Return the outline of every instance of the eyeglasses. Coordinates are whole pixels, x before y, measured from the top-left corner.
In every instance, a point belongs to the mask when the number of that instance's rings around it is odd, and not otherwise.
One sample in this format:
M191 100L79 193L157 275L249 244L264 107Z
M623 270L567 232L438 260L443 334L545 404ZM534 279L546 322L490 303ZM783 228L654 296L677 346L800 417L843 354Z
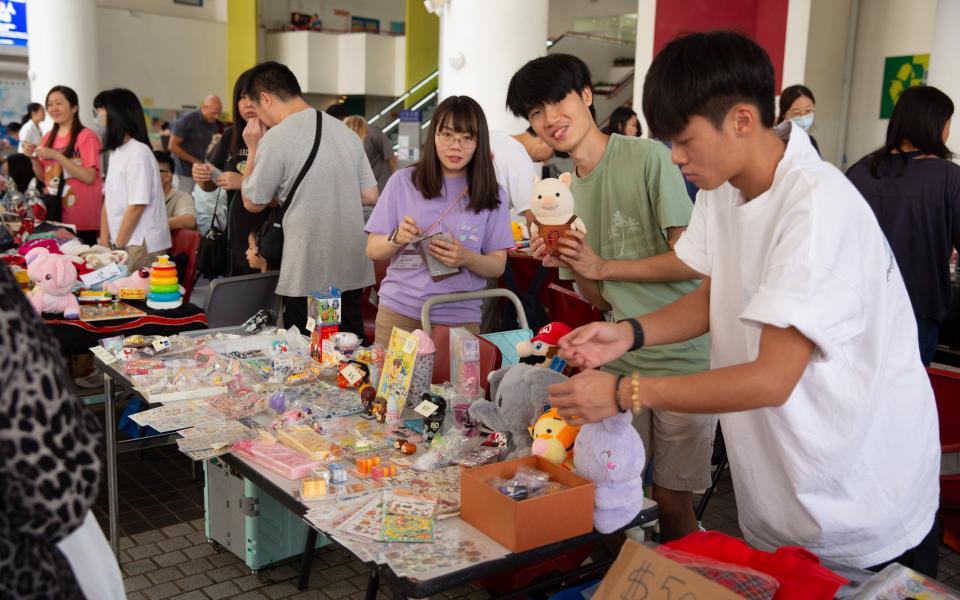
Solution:
M435 135L440 144L446 147L452 147L455 142L459 143L461 148L468 149L474 148L476 146L477 142L476 138L469 134L457 135L447 130L442 130Z

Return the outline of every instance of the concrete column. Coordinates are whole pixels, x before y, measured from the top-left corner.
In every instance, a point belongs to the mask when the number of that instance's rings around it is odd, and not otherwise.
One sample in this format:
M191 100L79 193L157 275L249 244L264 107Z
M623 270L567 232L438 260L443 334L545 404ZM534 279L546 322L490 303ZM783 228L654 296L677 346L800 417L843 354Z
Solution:
M955 105L960 106L960 72L955 65L956 57L960 55L960 38L956 31L956 24L960 22L960 3L955 0L939 0L937 4L927 83L939 89L949 96ZM954 118L951 133L947 143L949 148L955 152L960 151L960 119Z
M227 5L227 77L226 88L231 95L235 83L240 74L257 63L258 49L258 0L228 0ZM232 97L223 97L224 111L229 114L232 110Z
M28 77L31 89L31 100L43 103L48 92L54 85L65 85L75 90L79 98L79 114L82 121L90 123L93 98L100 91L99 84L98 33L95 0L31 0L26 3L29 38L28 51L29 62Z
M475 99L483 108L490 128L515 133L528 127L526 120L516 119L505 108L506 94L510 78L526 62L546 53L548 10L548 0L450 0L442 14L440 28L440 71L439 96L441 100L452 95L467 95Z
M646 74L654 57L654 44L656 13L656 0L638 0L637 19L637 28L635 48L635 58L633 88L633 109L638 115L644 137L649 137L649 130L642 108L643 85Z

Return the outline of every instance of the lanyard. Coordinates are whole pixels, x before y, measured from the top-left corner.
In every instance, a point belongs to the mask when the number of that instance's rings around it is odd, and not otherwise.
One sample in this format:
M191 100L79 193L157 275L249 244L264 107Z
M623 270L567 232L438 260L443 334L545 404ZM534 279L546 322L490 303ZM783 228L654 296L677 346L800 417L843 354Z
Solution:
M432 229L433 229L445 218L453 207L459 204L461 200L465 197L468 192L468 187L465 188L457 197L454 201L449 204L433 224L432 224L426 229L421 231L421 237L426 237Z

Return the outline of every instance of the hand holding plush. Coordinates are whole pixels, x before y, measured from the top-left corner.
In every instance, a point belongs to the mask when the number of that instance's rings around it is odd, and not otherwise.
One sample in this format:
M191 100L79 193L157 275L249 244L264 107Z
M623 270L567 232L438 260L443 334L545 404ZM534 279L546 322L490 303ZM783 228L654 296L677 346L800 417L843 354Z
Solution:
M632 423L632 414L628 411L610 417L602 421L582 426L574 446L575 471L581 476L593 481L596 487L594 522L595 529L602 533L611 533L629 524L643 507L643 472L645 464L645 455L643 443Z
M574 198L570 188L573 179L570 173L564 173L558 178L536 179L531 198L531 210L535 218L530 226L531 240L541 236L546 244L547 252L554 256L559 256L559 241L566 231L572 229L586 234L585 224L574 212Z
M45 248L39 247L31 250L25 256L29 276L36 284L30 298L31 303L38 313L62 313L66 319L75 319L79 317L79 304L72 292L77 279L77 271L70 258L61 254L52 254Z

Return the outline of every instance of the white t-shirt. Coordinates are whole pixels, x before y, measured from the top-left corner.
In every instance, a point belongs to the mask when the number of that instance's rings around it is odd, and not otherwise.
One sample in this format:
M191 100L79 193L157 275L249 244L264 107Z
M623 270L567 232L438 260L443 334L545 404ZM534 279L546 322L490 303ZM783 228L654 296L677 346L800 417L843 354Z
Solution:
M159 175L158 165L150 147L136 140L132 139L112 152L104 187L106 212L111 242L115 243L127 205L143 204L147 205L129 240L128 245L141 245L146 242L148 252L156 252L168 249L172 246L162 186Z
M33 121L28 119L26 123L21 128L19 132L19 137L20 141L17 151L22 154L25 153L23 147L23 142L29 142L38 147L42 141L42 133L40 129Z
M861 568L888 561L919 544L932 527L939 496L939 444L937 415L932 390L919 356L915 319L902 278L889 246L868 204L838 169L820 159L805 133L787 122L776 131L789 142L769 190L749 202L728 183L713 191L700 191L688 229L676 245L676 253L687 265L712 278L710 298L711 367L716 369L756 360L762 324L796 328L816 345L814 356L785 405L719 416L731 465L741 529L748 543L767 551L783 545L800 545L824 558Z
M491 150L493 154L497 180L500 187L504 189L513 214L518 214L530 209L532 189L537 172L533 163L523 145L504 132L491 129L490 134Z

